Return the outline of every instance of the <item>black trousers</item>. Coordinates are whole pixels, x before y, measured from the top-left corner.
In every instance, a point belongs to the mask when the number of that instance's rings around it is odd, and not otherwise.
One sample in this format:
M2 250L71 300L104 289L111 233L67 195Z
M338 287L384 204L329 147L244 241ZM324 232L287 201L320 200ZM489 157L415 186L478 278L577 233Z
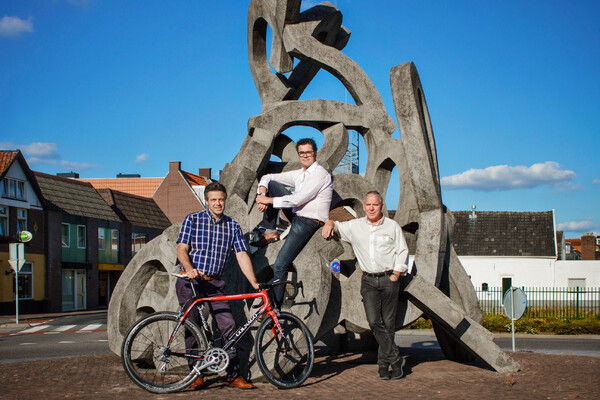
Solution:
M366 315L370 328L379 346L378 351L378 365L385 366L399 361L400 357L399 351L394 339L395 333L395 325L399 296L400 281L392 281L388 275L377 277L363 275L362 278L360 291L362 296Z
M205 302L204 306L208 308L223 336L223 345L231 338L236 329L235 321L228 302L226 301L216 301L214 302ZM208 281L193 279L195 289L199 296L205 297L224 296L224 292L225 282L219 279ZM176 283L176 292L180 306L184 305L194 296L189 282L179 278ZM234 347L229 353L229 364L226 370L228 380L234 379L240 376L237 352ZM201 321L197 307L193 307L188 317L201 326ZM186 347L188 350L196 346L195 340L191 334L186 339Z

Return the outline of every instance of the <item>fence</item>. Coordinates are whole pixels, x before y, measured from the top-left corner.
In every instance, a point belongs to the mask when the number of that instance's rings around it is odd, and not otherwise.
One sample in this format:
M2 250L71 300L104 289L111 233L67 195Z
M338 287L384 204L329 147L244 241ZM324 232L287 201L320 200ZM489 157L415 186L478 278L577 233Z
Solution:
M524 316L536 318L546 318L553 317L565 319L595 318L600 319L600 288L541 288L537 287L533 288L522 287L521 290L527 295L527 307ZM504 314L502 303L504 293L501 287L493 287L486 290L476 289L476 293L479 300L481 309L484 314Z

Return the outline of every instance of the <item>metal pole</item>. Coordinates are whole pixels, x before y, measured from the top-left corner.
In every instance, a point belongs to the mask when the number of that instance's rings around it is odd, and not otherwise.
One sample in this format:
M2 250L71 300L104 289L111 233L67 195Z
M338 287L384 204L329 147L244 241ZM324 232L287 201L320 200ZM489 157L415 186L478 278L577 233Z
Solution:
M18 326L19 322L19 315L18 296L18 288L19 290L18 281L18 267L17 270L15 274L15 283L16 287L15 289L16 309L16 323Z
M512 351L515 352L515 341L514 316L514 289L511 285L511 320L512 340Z

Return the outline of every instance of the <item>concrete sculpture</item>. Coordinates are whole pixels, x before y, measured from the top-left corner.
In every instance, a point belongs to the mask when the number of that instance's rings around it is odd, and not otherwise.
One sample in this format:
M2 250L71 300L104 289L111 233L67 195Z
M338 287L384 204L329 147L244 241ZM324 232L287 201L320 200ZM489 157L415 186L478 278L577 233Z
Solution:
M273 154L285 164L283 170L298 168L294 142L283 132L294 125L311 126L323 134L324 144L318 153L318 162L331 171L338 165L348 146L348 129L362 134L368 155L365 177L350 174L334 176L334 198L331 207L349 206L361 217L364 194L370 190L377 190L385 196L393 169L398 168L400 195L394 218L416 245L411 278L400 301L397 322L398 329L411 323L424 313L432 320L441 347L448 358L457 361L466 361L475 356L495 371L516 371L519 366L495 345L480 324L482 316L473 287L452 246L453 217L442 203L435 142L423 90L414 63L408 63L392 68L390 79L396 114L402 141L391 137L396 125L386 111L380 94L361 68L341 51L349 41L350 33L342 24L342 13L328 1L300 13L300 0L252 0L248 10L248 55L251 72L262 103L262 112L248 120L248 133L236 158L224 168L219 180L228 188L227 213L239 222L246 233L259 222L261 216L254 201L258 179L273 166L268 162ZM304 282L304 291L296 301L292 311L303 319L316 338L325 340L333 346L345 330L359 335L369 331L359 293L360 281L351 248L336 241L327 242L317 233L295 260L290 277ZM179 226L174 226L143 248L127 267L116 288L109 307L109 342L112 350L119 353L121 339L135 319L154 310L177 310L173 279L165 272L176 270L175 242ZM326 100L299 100L304 90L320 69L334 75L346 88L355 104ZM250 254L259 280L272 278L272 265L283 243L279 242ZM249 290L238 268L227 268L228 292ZM337 279L329 270L329 262L335 258L342 260L342 272ZM250 304L236 305L236 312L250 314ZM272 39L269 49L267 41L269 26Z

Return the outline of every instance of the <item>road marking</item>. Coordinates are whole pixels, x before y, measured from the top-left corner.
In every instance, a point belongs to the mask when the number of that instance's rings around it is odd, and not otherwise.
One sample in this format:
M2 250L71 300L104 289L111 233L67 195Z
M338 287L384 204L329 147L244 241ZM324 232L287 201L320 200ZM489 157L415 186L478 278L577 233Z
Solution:
M102 326L102 324L91 324L87 326L78 331L79 332L83 332L95 330Z
M74 341L60 341L59 344L70 344L75 343Z
M33 333L50 327L50 325L37 325L37 326L30 328L20 332L21 333Z
M73 329L76 325L62 325L64 326L59 326L52 329L50 330L53 331L60 332Z
M34 345L37 343L22 343L19 345Z

